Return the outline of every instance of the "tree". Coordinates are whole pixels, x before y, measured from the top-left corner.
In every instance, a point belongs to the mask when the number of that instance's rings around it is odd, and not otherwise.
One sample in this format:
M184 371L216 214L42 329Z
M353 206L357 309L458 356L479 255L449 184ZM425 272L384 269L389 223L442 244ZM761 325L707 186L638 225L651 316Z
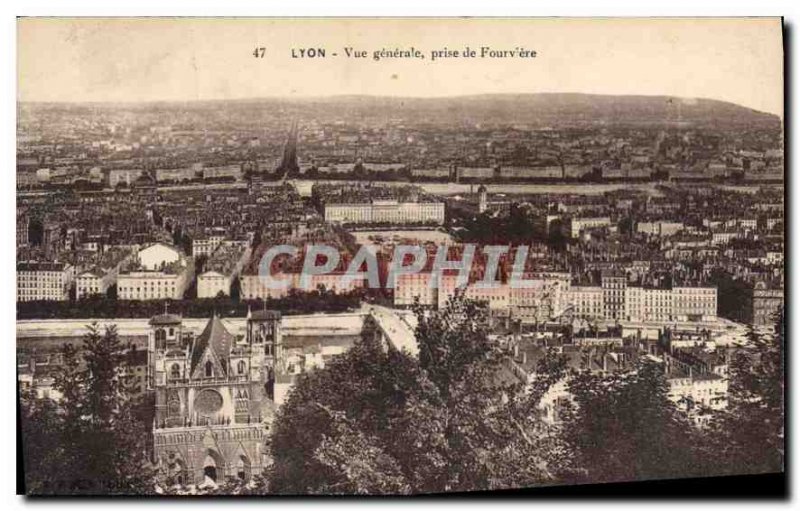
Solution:
M710 450L716 459L716 464L724 474L776 473L784 470L785 441L784 436L784 311L781 307L776 316L773 336L758 334L751 328L748 334L748 345L734 352L731 360L728 407L724 412L719 414L712 423L712 431L715 441Z
M61 396L57 403L45 398L39 399L29 395L26 399L23 428L30 433L25 439L25 455L33 460L26 469L29 492L67 494L136 494L152 492L152 473L147 467L146 444L149 434L148 424L138 416L137 401L133 399L126 379L127 347L119 340L115 326L109 326L101 336L97 324L89 326L80 352L71 345L65 345L62 351L62 365L55 373L53 387ZM47 465L42 466L38 461L38 451L43 446L59 446L48 455Z
M55 404L51 399L39 399L33 390L22 390L20 394L20 424L24 449L23 460L26 494L39 494L52 493L58 486L59 480L66 466L64 462L66 447L63 442L66 438L62 431L63 421Z
M574 404L567 410L564 429L567 441L575 454L568 479L572 483L590 483L685 477L704 475L707 465L703 461L700 448L703 444L700 431L681 413L667 397L667 385L661 364L642 359L632 371L605 375L583 371L570 379L569 388Z
M279 493L421 493L529 486L554 481L550 469L559 447L556 435L541 423L536 405L550 382L545 378L526 392L521 383L510 376L505 353L487 337L486 308L457 295L443 310L428 314L417 308L419 357L382 347L374 333L374 325L366 324L362 337L348 352L333 359L322 369L302 375L276 418L272 440L273 469L270 489Z

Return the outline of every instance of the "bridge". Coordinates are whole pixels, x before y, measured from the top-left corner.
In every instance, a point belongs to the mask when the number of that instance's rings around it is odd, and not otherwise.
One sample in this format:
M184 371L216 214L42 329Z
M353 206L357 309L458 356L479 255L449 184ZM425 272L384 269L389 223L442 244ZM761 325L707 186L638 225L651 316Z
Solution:
M415 335L416 323L416 318L410 311L400 311L377 305L370 305L365 307L375 321L381 335L381 340L389 346L398 351L405 351L414 356L418 355L419 350Z

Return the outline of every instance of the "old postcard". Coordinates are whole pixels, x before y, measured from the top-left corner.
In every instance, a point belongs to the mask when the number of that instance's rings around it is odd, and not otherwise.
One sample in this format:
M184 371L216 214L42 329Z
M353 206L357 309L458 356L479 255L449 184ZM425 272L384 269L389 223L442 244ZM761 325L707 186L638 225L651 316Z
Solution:
M437 18L19 18L18 30L16 201L16 338L21 477L28 495L417 495L784 473L784 326L785 246L783 28L780 18Z

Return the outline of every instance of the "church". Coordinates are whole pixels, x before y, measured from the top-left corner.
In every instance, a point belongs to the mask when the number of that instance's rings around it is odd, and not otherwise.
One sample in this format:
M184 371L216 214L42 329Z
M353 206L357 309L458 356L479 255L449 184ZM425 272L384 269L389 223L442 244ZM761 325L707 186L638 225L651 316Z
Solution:
M281 314L275 311L263 310L248 313L244 335L233 335L217 315L210 319L199 336L185 328L181 317L173 314L164 314L153 317L149 324L147 377L149 389L155 394L155 413L153 429L153 451L155 463L171 484L199 484L209 480L219 482L232 477L247 481L263 470L267 430L274 411L274 405L270 395L274 380L274 354L281 350Z

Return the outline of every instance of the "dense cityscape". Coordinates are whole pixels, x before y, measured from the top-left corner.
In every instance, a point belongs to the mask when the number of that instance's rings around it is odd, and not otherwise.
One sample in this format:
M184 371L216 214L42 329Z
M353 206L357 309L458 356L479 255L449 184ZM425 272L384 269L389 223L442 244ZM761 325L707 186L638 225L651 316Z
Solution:
M407 494L783 471L783 330L785 227L783 124L774 116L719 101L664 97L539 94L427 99L346 96L327 99L127 104L20 103L17 139L17 363L29 493L288 494L324 493ZM67 438L83 438L85 449L103 434L111 452L94 452L86 470L69 472L83 452L53 448ZM307 273L310 245L332 246L339 258L326 272ZM376 260L379 284L347 275L349 266L361 268L362 249ZM475 250L465 278L435 265L440 252L456 262ZM418 271L398 273L396 268L412 262L396 255L406 247L421 247ZM267 259L279 245L297 250ZM264 272L286 284L269 286Z

